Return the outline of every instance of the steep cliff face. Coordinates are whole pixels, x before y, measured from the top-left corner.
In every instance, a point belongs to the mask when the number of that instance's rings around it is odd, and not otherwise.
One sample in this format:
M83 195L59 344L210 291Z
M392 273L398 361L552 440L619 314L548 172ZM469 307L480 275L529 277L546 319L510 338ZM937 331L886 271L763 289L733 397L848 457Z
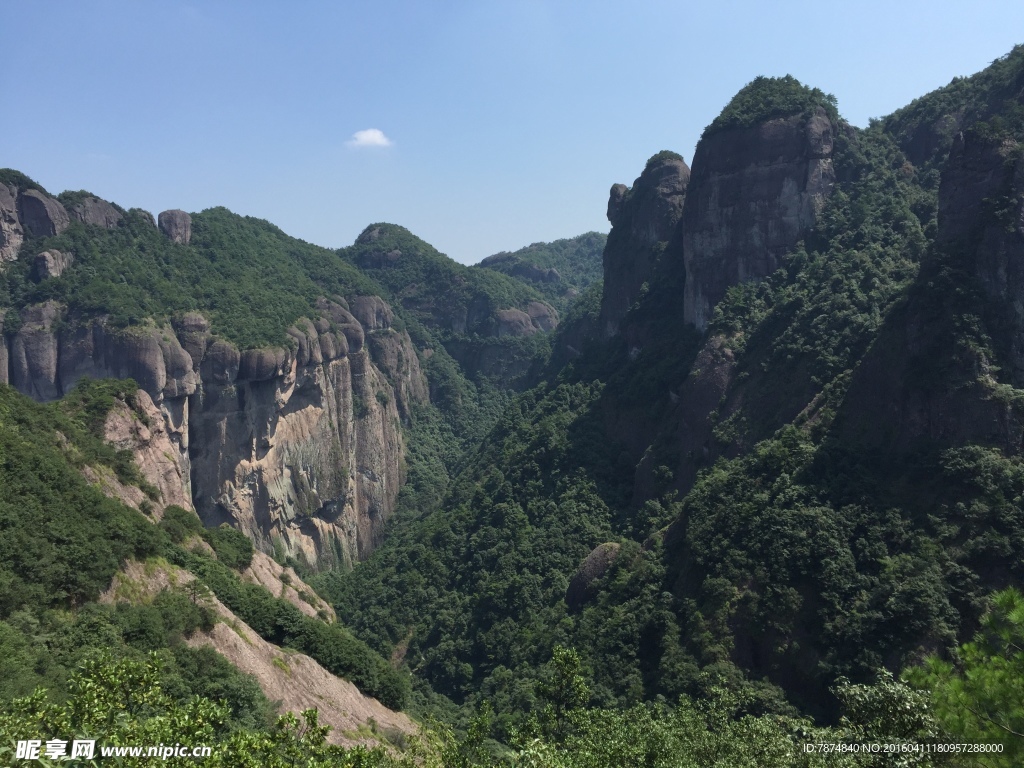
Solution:
M22 309L20 329L3 345L4 369L14 387L40 401L58 399L82 377L134 378L140 387L139 398L145 419L114 410L107 422L108 439L134 452L147 480L161 491L157 511L169 504L195 508L207 524L231 523L247 533L263 551L298 557L313 565L351 562L368 554L379 541L383 525L394 508L404 471L401 423L415 404L427 402L428 389L409 335L391 328L391 309L377 297L361 297L353 301L365 325L338 301L320 300L318 320L302 320L289 330L290 347L242 350L212 337L202 315L188 313L171 326L116 329L101 320L76 321L55 301Z
M1017 453L1024 439L1024 412L1020 395L1024 380L1024 159L1016 140L970 131L955 137L940 184L938 234L935 247L903 306L894 312L871 352L856 371L839 420L839 434L844 441L901 453L925 442L945 446L969 442L997 446L1009 453Z
M838 127L820 107L809 118L802 115L768 120L749 127L728 128L703 137L697 148L682 224L686 276L684 298L685 319L702 331L706 329L713 310L729 286L767 276L780 267L780 258L809 232L833 188L835 177L832 160L833 138Z
M683 212L690 170L682 158L671 152L663 152L652 157L631 188L616 183L611 189L607 215L612 227L604 252L604 282L601 306L600 325L606 336L612 336L618 331L621 320L640 295L642 286L652 278L656 266L675 232Z
M12 175L9 181L0 178L0 264L15 259L22 244L27 237L44 237L59 234L65 230L70 222L68 212L61 203L34 186L27 178Z

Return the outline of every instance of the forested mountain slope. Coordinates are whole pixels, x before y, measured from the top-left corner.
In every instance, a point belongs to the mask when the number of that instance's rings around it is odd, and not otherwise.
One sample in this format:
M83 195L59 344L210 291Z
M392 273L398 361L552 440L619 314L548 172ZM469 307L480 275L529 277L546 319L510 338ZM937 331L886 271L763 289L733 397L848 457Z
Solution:
M612 187L602 300L576 317L592 333L562 358L572 361L516 401L431 515L399 517L393 536L365 565L321 582L362 636L382 651L400 648L407 664L436 690L458 701L493 701L505 729L535 707L545 659L557 644L576 647L593 676L591 703L609 705L708 693L715 685L745 691L753 709L834 717L839 705L829 689L841 675L869 681L882 666L897 671L930 652L946 652L976 629L990 592L1024 578L1019 369L1018 266L1024 235L1020 118L1024 94L1024 49L1018 48L981 74L949 85L863 130L843 122L833 99L790 78L759 78L742 90L705 132L690 168L673 152L658 153L631 188Z
M548 243L535 243L514 252L502 252L483 259L476 267L497 271L512 276L533 286L561 313L568 311L575 299L590 286L602 279L602 255L607 237L601 233L591 232L574 238L559 240Z

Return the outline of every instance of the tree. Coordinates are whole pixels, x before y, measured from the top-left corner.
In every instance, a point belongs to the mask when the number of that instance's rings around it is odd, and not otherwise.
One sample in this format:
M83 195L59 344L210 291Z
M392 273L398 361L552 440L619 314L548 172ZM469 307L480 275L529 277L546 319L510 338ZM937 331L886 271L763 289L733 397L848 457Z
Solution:
M1024 758L1024 628L1024 594L1011 588L994 595L989 610L973 640L960 646L957 660L950 662L935 656L928 658L922 667L907 672L907 678L919 688L930 689L938 723L950 734L952 741L1002 745L1003 753L985 755L987 766L1019 766Z
M556 742L562 742L568 734L570 726L570 715L586 704L590 696L589 686L583 671L582 661L577 651L561 646L554 646L552 658L548 665L546 679L538 685L538 693L546 703L542 716L542 726L549 737Z

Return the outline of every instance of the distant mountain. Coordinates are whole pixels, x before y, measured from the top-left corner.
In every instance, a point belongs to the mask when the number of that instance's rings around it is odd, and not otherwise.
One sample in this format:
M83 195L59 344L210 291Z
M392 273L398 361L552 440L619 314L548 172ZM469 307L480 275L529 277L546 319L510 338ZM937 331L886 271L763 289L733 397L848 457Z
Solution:
M535 288L562 314L567 312L576 298L590 286L602 279L602 256L607 238L603 233L591 232L574 238L558 240L548 243L538 242L514 252L503 252L485 258L475 266L503 273L523 281Z

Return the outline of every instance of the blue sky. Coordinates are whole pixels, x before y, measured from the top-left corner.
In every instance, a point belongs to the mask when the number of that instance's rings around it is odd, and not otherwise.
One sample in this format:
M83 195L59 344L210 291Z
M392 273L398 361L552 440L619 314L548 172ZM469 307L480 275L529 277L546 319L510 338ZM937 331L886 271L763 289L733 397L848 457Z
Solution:
M381 220L401 224L459 261L473 263L494 252L608 227L604 214L610 185L633 182L650 154L672 148L690 161L701 131L739 88L758 75L791 75L837 96L842 115L860 126L961 75L971 74L1024 40L1024 2L848 2L541 2L450 1L302 2L135 0L0 0L0 99L3 113L0 165L24 171L52 192L85 188L126 207L202 209L216 205L272 221L290 234L331 248L349 244L367 224Z

